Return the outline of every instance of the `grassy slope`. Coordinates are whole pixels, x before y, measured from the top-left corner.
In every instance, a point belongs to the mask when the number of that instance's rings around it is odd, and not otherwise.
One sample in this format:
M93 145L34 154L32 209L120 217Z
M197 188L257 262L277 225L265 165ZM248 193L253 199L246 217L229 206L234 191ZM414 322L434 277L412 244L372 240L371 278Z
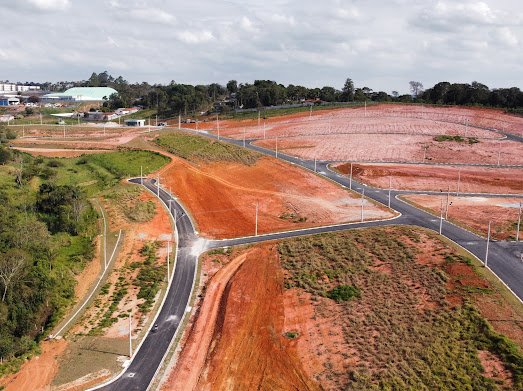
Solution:
M196 162L201 161L207 162L224 161L236 162L249 165L254 163L261 155L257 153L238 147L234 145L210 139L181 132L169 132L161 135L155 139L156 143L170 152L187 160Z
M446 296L451 293L447 283L450 278L444 270L452 264L471 264L469 260L447 245L441 245L432 255L444 257L446 263L440 267L425 266L415 261L417 253L416 245L426 239L420 231L408 228L395 228L354 231L283 241L279 247L282 265L287 272L285 287L302 289L316 296L326 297L334 287L346 285L357 287L362 295L338 305L342 307L345 348L354 349L360 359L359 365L346 374L333 372L332 376L347 376L349 388L357 390L378 389L466 389L483 390L496 389L495 382L482 376L482 367L478 357L478 350L487 350L499 356L512 373L516 389L523 387L523 355L516 345L494 331L467 299L469 294L484 295L494 294L494 290L463 286L457 289L465 299L464 304L454 308L447 303ZM434 305L434 309L420 311L418 307L422 291ZM380 272L373 267L381 261L391 265L391 274ZM316 307L316 313L321 315L321 305Z

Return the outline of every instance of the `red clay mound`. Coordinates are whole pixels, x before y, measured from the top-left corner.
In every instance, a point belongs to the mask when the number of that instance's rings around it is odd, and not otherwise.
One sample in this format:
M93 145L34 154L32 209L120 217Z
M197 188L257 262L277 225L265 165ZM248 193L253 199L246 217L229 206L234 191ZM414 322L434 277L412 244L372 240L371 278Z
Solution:
M195 220L201 233L206 236L217 238L251 235L255 234L256 204L259 204L258 234L269 232L352 221L360 221L361 199L340 187L309 172L270 158L261 158L252 166L235 163L214 163L197 166L178 158L174 158L173 162L161 172L161 182L178 195ZM368 201L364 201L364 216L366 220L392 217L392 213L376 206Z
M304 372L293 342L284 336L284 316L283 273L280 267L275 245L266 244L252 249L232 261L214 276L210 281L199 317L192 331L176 367L163 389L206 390L249 390L253 389L274 390L315 390L320 389ZM253 275L259 283L252 284ZM257 305L245 305L252 302Z

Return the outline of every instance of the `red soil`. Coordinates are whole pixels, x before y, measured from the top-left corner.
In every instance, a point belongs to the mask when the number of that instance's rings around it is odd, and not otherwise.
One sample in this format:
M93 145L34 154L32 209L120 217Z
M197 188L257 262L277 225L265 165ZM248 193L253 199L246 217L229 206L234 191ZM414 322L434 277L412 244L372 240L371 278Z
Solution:
M415 135L375 134L343 134L337 135L308 136L278 139L278 151L310 160L315 159L367 162L427 162L450 163L498 164L498 151L499 153L499 165L523 165L523 157L521 143L505 140L486 139L472 145L466 142L438 142L433 140L433 136ZM256 141L256 144L269 149L276 150L276 139Z
M458 177L460 181L459 192L475 192L517 194L523 193L523 169L486 168L482 167L458 167L444 166L440 167L413 165L387 164L353 164L353 177L373 186L384 188L389 188L389 178L392 178L392 189L406 190L447 191L449 187L451 192L456 192L458 188ZM335 165L335 168L344 174L350 174L350 163Z
M0 388L5 386L5 391L9 391L32 390L36 391L51 390L50 384L58 371L58 363L57 358L63 354L68 344L66 340L52 340L42 342L41 346L42 352L39 356L34 357L23 365L19 372L13 375L8 376L0 380Z
M220 269L226 257L222 255L208 255L203 263L204 276L212 276L206 286L203 302L196 315L196 321L187 332L187 338L176 365L162 389L203 389L343 389L349 382L350 369L365 366L370 372L383 369L378 358L361 357L362 344L372 344L384 329L376 329L371 325L361 330L362 334L355 333L351 320L368 318L372 312L372 300L383 300L379 296L366 303L354 303L354 310L347 316L346 307L321 297L315 298L299 289L283 289L283 270L280 265L274 243L255 246L232 256L232 260ZM431 233L420 231L420 244L404 236L405 243L418 248L417 263L443 269L449 277L447 299L453 306L461 305L464 298L472 300L478 307L482 315L490 321L498 332L509 331L505 334L523 347L518 321L520 317L493 286L474 271L473 267L463 263L445 263L447 255L456 253L449 245L436 239ZM430 310L441 310L441 304L429 300L427 281L409 281L410 275L404 274L401 280L410 290L418 295L418 311L423 312ZM487 376L499 379L506 385L510 385L511 378L494 355L478 352ZM375 266L385 274L390 274L392 265L385 260L378 260ZM471 291L471 287L492 289L488 295ZM291 339L284 337L290 331L298 337ZM501 317L507 322L494 322ZM395 234L394 228L388 234ZM372 295L380 295L377 290Z
M503 198L469 197L460 197L450 196L449 203L448 218L452 221L462 224L468 227L472 230L486 236L487 234L489 221L491 221L491 238L498 240L515 239L515 230L514 226L518 219L520 202L523 202L523 198ZM409 195L402 198L431 210L433 214L440 215L442 196L422 195ZM520 229L520 238L523 238L523 223ZM444 208L446 204L446 196L443 196Z
M293 341L284 337L284 310L283 275L274 245L266 244L252 249L232 261L212 278L198 319L177 365L163 389L206 390L217 389L240 390L253 389L276 390L314 390L319 388L304 372ZM253 275L260 283L252 285Z
M256 203L259 203L258 233L260 233L360 220L361 199L336 185L309 172L270 158L260 158L254 165L250 166L234 163L221 163L205 164L197 166L181 159L173 157L173 162L161 171L161 182L178 195L196 221L199 230L203 235L215 238L233 237L244 235L253 235L255 231ZM365 200L365 219L375 219L391 217L391 213L372 204Z

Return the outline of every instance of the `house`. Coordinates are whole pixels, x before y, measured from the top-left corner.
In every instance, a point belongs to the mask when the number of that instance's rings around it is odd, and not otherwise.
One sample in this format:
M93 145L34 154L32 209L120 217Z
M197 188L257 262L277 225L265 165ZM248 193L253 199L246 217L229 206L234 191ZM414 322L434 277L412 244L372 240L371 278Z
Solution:
M145 125L145 120L143 119L130 119L124 121L126 126L139 127L144 127Z
M96 111L94 112L85 112L84 115L84 120L89 121L104 121L106 122L118 118L117 114L113 112L102 112Z
M138 107L135 107L131 108L119 108L115 110L115 112L118 116L129 115L127 114L132 114L140 110Z
M20 99L15 97L0 97L0 106L6 106L19 105L20 103Z

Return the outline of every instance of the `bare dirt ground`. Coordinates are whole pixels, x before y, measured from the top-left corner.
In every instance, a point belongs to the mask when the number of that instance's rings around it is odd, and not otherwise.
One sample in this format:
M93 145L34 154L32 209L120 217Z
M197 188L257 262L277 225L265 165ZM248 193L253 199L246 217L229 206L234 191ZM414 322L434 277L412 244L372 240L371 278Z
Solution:
M276 390L315 390L319 388L314 381L306 376L291 341L283 336L284 313L282 281L284 275L279 267L277 254L272 244L258 246L234 259L211 278L199 316L177 366L162 389L206 390L217 389L240 390L253 389ZM252 285L252 275L264 283ZM246 306L245 301L252 304Z
M8 376L0 380L0 387L4 386L6 391L18 391L27 390L42 391L51 389L50 385L52 380L59 370L58 361L58 357L62 355L66 349L68 345L67 341L63 340L42 341L41 347L42 353L38 356L34 357L23 365L19 372L13 375Z
M393 189L408 190L445 191L457 192L459 178L459 192L466 192L517 194L523 193L523 169L514 169L474 167L410 165L392 164L353 164L353 177L358 180L371 185L383 188L389 188L389 178L391 178ZM350 163L344 163L333 166L343 174L350 175Z
M521 154L521 144L515 141L486 139L474 144L466 142L446 141L439 142L434 140L432 136L414 135L374 134L342 134L338 135L307 136L278 139L278 151L309 160L315 159L366 162L427 162L450 163L485 164L498 165L498 152L500 165L523 165L523 154ZM255 144L272 150L276 150L276 139L256 141Z
M346 389L351 383L351 372L362 368L369 373L380 373L393 363L384 362L391 353L375 352L384 342L388 348L398 342L393 339L386 343L389 325L378 320L397 307L399 317L407 316L412 327L416 327L415 322L433 311L443 311L460 306L467 300L471 300L496 331L503 333L523 347L521 328L521 311L509 305L498 289L466 263L447 263L447 256L457 253L450 246L419 229L420 236L415 242L409 237L404 237L404 244L417 248L414 264L400 271L394 260L385 258L372 260L374 271L393 278L395 287L384 288L384 283L365 285L363 297L349 306L320 296L313 296L299 288L285 289L283 283L285 272L280 266L276 244L266 244L232 252L228 257L221 254L209 253L203 260L203 272L207 279L202 290L204 298L183 341L183 348L175 366L162 386L162 390L181 389L193 390L225 389L232 390L255 389L293 390L298 389ZM478 351L478 357L484 368L484 376L492 378L505 389L511 389L512 376L498 356L487 351ZM442 302L432 286L425 267L441 269L449 277ZM408 295L409 299L392 300L391 289ZM395 227L386 230L392 235L402 235ZM391 322L398 321L395 314Z
M173 156L173 162L161 170L161 182L168 187L179 197L195 219L201 234L213 238L222 238L255 234L256 204L259 204L258 223L258 233L263 233L291 229L353 221L360 221L361 199L336 185L311 173L270 158L262 157L252 166L233 163L218 163L195 165ZM392 217L392 213L365 200L365 220Z
M468 197L461 197L449 196L449 203L448 216L449 220L465 226L474 231L486 237L487 233L489 220L491 223L491 238L497 240L501 240L514 239L519 212L520 203L523 202L523 197L519 198L506 198ZM429 210L436 215L440 215L442 199L444 212L447 200L445 195L441 196L423 195L408 195L401 198ZM523 225L520 228L520 238L523 238Z
M282 137L292 135L332 134L351 133L385 133L439 135L460 135L464 137L491 138L499 138L498 134L488 131L491 129L523 136L523 118L505 113L500 109L424 106L419 105L379 104L366 107L313 111L312 115L308 112L303 112L290 115L265 119L261 118L259 124L257 119L243 120L219 120L220 134L228 137L243 138L244 131L247 138L265 138ZM211 131L217 133L218 125L215 119L210 119L206 122L197 124L186 124L182 126L194 129ZM172 125L178 124L173 121Z

